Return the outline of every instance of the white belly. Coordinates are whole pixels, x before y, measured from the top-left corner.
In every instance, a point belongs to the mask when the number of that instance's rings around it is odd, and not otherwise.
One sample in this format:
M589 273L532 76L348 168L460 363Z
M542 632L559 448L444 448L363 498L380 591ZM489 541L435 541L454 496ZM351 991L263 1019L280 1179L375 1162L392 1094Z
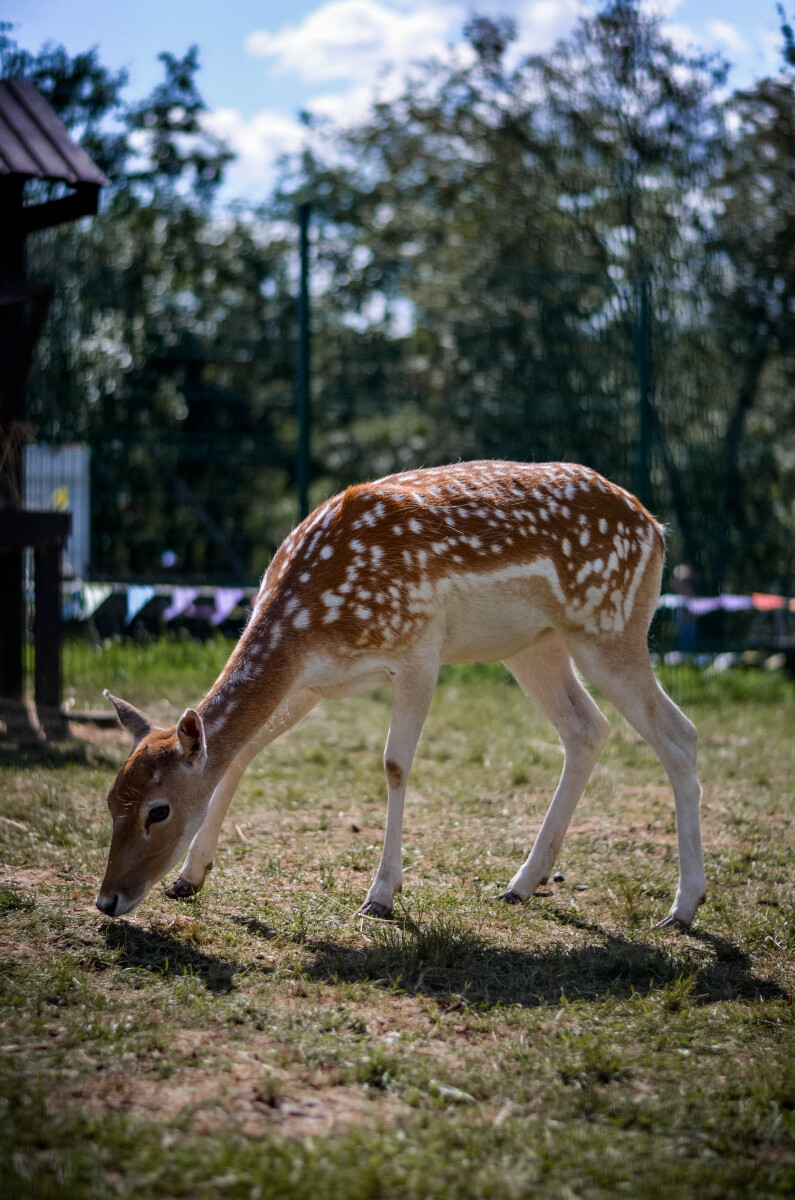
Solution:
M446 598L446 635L442 648L442 661L448 663L460 662L504 660L536 641L545 630L549 630L556 605L546 579L495 579L491 581L480 576L475 585L462 583L451 587Z

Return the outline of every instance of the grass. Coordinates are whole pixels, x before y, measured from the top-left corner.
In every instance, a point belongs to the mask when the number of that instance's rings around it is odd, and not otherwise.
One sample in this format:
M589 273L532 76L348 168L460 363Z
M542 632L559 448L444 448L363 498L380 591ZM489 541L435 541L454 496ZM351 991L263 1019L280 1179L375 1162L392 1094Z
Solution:
M9 1198L185 1197L472 1198L790 1196L795 1190L795 1079L792 729L795 725L795 686L778 676L673 672L666 681L699 726L709 898L688 934L651 929L668 909L677 875L671 792L653 755L607 706L614 730L563 847L560 879L519 909L500 906L494 898L528 848L560 771L561 754L552 731L497 667L446 670L412 772L405 820L405 889L392 924L355 918L379 857L385 806L380 758L390 713L387 693L327 705L255 762L243 781L207 887L193 903L178 906L154 892L131 918L108 922L92 907L110 835L104 792L127 747L116 731L100 731L48 749L0 750L0 1191ZM75 692L90 708L107 685L166 720L201 695L229 648L218 642L205 653L190 644L112 649L88 660Z

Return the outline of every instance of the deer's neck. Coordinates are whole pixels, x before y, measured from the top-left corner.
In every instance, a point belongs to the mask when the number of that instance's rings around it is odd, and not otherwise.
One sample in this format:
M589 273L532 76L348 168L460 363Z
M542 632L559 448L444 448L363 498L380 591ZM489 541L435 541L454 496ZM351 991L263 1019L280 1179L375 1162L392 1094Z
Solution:
M240 639L222 672L198 708L204 723L210 769L221 775L234 758L269 719L290 691L298 670L295 654L283 643L281 622L266 610L258 609Z

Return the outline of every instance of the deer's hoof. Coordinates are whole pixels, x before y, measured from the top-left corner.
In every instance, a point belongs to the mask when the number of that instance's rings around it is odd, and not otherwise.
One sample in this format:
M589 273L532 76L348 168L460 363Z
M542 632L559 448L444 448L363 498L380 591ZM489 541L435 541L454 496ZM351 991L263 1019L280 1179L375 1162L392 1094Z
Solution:
M675 928L684 931L688 931L692 922L687 922L673 914L669 914L667 917L654 925L654 929Z
M392 914L392 908L380 903L374 901L366 900L358 911L358 915L372 918L385 920L390 918Z
M165 895L172 899L185 900L194 898L200 889L196 887L180 876L170 887L165 890Z
M524 902L523 898L517 893L511 889L509 889L499 894L497 898L509 904L520 904Z
M706 893L702 893L694 906L682 905L677 896L677 902L672 907L666 918L656 924L654 929L667 928L678 928L684 931L689 930L698 907L706 902Z

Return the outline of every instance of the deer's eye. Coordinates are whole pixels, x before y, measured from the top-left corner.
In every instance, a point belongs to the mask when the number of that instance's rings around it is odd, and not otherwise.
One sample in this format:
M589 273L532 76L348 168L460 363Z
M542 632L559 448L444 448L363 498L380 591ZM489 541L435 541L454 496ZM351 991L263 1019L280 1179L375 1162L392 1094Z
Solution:
M170 816L170 806L164 803L153 806L149 811L147 818L147 827L153 823L159 823L164 821Z

